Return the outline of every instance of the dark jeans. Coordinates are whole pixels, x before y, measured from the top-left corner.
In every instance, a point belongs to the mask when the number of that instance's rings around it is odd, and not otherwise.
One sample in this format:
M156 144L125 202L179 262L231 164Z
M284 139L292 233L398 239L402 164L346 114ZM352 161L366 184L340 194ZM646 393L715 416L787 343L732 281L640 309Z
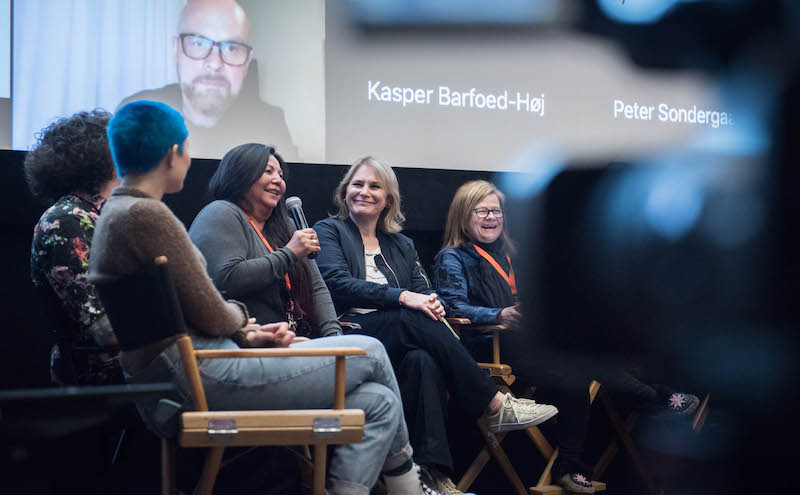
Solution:
M638 380L620 366L600 362L573 354L562 354L550 349L544 349L539 343L531 341L521 330L501 333L501 361L510 366L521 384L536 386L536 397L538 401L555 405L560 410L555 422L556 444L559 448L559 471L563 473L583 471L581 460L591 412L591 405L589 401L589 386L592 380L597 380L611 395L636 407L641 407L655 402L659 397L654 389ZM466 342L478 361L490 360L491 347L487 346L485 341L474 340Z
M430 354L423 349L415 349L408 352L398 365L394 365L403 403L404 414L409 433L410 443L414 450L414 458L417 463L424 465L435 464L453 470L453 463L447 437L447 386L442 372Z
M347 315L344 319L362 325L361 333L377 338L383 343L394 367L401 391L405 416L415 460L420 464L436 464L452 470L452 461L446 436L446 393L449 389L454 399L468 417L479 417L498 390L491 378L477 367L475 361L444 324L431 319L419 311L407 309L381 310L363 315Z

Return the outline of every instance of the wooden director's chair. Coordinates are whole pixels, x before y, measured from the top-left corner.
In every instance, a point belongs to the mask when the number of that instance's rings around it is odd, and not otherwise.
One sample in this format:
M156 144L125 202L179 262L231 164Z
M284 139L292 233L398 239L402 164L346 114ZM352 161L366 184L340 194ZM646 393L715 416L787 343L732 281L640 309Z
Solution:
M547 461L544 469L536 485L526 489L501 445L507 433L503 432L495 434L489 431L482 417L477 423L485 441L485 445L457 484L458 490L465 491L469 488L492 456L498 463L517 495L542 494L561 494L565 492L561 486L552 484L552 469L558 454L558 448L554 449L536 425L525 430L539 451ZM638 451L629 435L638 417L636 412L631 413L626 420L622 420L607 393L600 393L601 401L613 425L618 439L611 442L597 462L592 476L594 480L601 478L605 471L619 451L620 443L632 459L634 466L647 488L649 495L656 495L660 493L646 467L639 457ZM504 393L509 392L509 387L515 380L511 367L500 362L500 333L509 329L503 325L474 325L466 318L448 318L447 320L457 333L468 331L492 332L492 363L477 363L480 367L488 372L495 380L500 391ZM693 428L698 432L704 422L707 414L708 395L706 396L698 409L693 422ZM594 380L589 387L590 400L592 404L601 389L600 383ZM591 481L597 492L604 491L606 487L605 482Z
M205 447L210 448L195 492L201 495L211 494L226 446L314 445L314 458L312 494L322 495L324 490L327 445L360 442L363 436L364 414L362 410L344 409L345 356L365 355L365 350L351 347L316 349L275 348L228 350L194 350L186 329L182 311L168 270L166 256L156 258L154 266L107 284L98 284L98 290L122 350L134 350L176 335L184 372L187 377L195 411L180 413L177 434L178 444L182 447ZM196 359L274 357L293 357L336 356L333 409L315 410L241 411L209 411ZM162 495L174 494L174 445L172 440L162 437ZM176 403L162 399L157 408L164 403Z
M469 488L488 462L491 456L495 459L517 495L542 494L563 494L562 487L551 484L551 472L559 450L553 448L537 426L526 428L526 432L547 462L546 466L536 486L527 490L501 445L508 432L493 433L489 431L484 419L480 418L477 423L486 444L473 461L457 484L458 490L465 491ZM492 332L492 363L478 363L479 367L487 371L497 384L502 393L510 392L509 388L516 379L510 366L501 363L500 354L500 333L509 329L504 325L474 325L466 318L448 318L447 321L459 335L463 331ZM599 383L593 382L590 387L590 394L592 401L599 389ZM605 483L593 481L596 491L605 490Z
M619 452L620 442L630 457L634 467L643 482L648 495L663 495L663 490L658 486L639 456L636 447L631 439L630 434L637 422L639 417L638 411L633 411L623 420L615 408L609 395L603 391L601 395L601 402L610 421L615 431L617 438L611 441L595 464L592 476L595 479L601 478L610 464ZM708 403L710 399L710 394L706 394L695 412L692 422L692 430L696 433L700 432L708 416Z

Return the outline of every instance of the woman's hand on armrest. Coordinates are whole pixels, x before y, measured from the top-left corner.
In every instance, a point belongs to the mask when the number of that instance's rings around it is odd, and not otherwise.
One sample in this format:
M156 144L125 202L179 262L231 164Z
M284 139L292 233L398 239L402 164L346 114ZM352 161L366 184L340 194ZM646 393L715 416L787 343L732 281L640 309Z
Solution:
M497 318L498 322L509 327L513 327L518 325L522 317L522 315L519 309L519 304L515 304L514 306L506 307L499 313Z

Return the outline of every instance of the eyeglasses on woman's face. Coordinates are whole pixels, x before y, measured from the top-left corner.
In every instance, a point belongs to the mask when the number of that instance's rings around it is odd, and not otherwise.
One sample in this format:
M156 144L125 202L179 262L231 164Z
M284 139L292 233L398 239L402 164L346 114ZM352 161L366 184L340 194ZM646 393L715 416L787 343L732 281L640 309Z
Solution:
M496 219L497 218L503 218L503 210L499 208L495 208L491 209L487 208L475 208L471 211L473 211L478 218L483 219L487 218L490 213L494 215Z

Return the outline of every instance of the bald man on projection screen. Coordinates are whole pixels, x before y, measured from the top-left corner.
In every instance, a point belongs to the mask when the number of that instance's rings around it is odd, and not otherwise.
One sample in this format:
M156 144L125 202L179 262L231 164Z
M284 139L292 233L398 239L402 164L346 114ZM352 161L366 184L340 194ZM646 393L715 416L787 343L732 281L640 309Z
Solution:
M289 161L297 159L297 149L293 143L281 108L263 102L259 97L257 64L253 64L254 52L249 44L250 26L245 10L233 0L190 0L181 13L177 35L172 40L175 53L178 82L157 89L141 91L123 100L119 108L132 101L147 99L163 102L183 113L189 132L192 154L199 157L219 157L236 145L248 142L256 142L273 145Z

